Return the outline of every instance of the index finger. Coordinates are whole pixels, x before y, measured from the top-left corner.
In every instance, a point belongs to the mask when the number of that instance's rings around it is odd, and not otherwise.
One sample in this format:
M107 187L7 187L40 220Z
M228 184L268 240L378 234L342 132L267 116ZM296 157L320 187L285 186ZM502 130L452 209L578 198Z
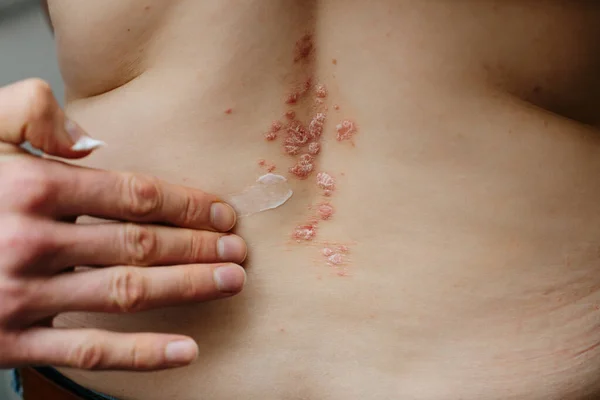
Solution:
M62 171L50 175L60 189L55 192L54 207L55 216L68 217L86 215L101 218L137 222L164 223L191 229L204 229L225 232L229 230L236 224L236 214L232 207L221 201L217 196L195 189L167 183L156 178L140 174L108 171L73 166L57 162L54 166Z
M19 146L27 142L47 154L61 157L80 158L85 156L103 143L90 137L75 123L66 118L53 94L49 84L39 79L28 79L0 88L0 151L4 152L15 153Z

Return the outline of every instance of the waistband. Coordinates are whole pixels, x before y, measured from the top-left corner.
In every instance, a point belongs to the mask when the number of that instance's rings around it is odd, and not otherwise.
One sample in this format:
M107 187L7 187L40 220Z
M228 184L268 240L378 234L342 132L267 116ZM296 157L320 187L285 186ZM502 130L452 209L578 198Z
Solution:
M51 367L44 366L42 367L30 367L13 370L13 388L16 393L22 396L23 400L118 400L117 398L85 388L63 375L55 369Z

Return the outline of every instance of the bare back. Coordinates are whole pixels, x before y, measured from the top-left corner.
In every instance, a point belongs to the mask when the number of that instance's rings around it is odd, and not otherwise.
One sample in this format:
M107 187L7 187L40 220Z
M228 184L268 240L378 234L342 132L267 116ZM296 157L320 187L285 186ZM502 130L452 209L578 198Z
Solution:
M240 219L238 233L249 242L248 284L242 294L221 302L121 316L70 314L58 318L57 325L172 332L192 335L200 345L200 360L185 369L150 374L62 371L83 385L126 399L400 399L409 400L468 399L588 399L600 394L600 135L597 128L599 8L590 2L528 1L307 1L251 0L205 1L49 0L67 92L67 112L91 133L110 145L84 162L91 167L146 172L164 179L224 195L242 190L268 171L286 176L295 195L283 207Z

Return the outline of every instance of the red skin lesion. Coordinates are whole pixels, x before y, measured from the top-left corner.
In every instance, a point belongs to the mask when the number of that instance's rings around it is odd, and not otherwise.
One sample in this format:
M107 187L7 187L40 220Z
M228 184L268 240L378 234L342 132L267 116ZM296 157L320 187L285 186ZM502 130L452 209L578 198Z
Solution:
M287 110L281 120L273 121L264 139L272 141L283 135L283 152L296 159L287 171L293 178L304 180L317 171L316 183L322 194L321 202L317 202L310 206L308 217L293 229L291 237L295 242L310 246L322 247L321 251L326 263L340 276L347 276L348 254L349 250L346 245L336 245L329 242L319 242L317 229L319 224L326 223L333 217L336 211L330 200L336 189L336 179L327 172L317 170L316 162L322 151L322 143L328 105L326 100L330 97L327 86L323 82L313 83L313 76L306 75L298 79L283 101ZM294 50L294 62L308 63L313 61L315 49L312 34L306 34L297 41ZM344 119L336 127L336 139L340 141L351 140L357 132L356 124L352 120ZM259 160L259 165L270 172L276 166L264 160ZM313 114L306 120L303 115L305 111ZM332 109L339 111L341 106L334 104ZM337 60L332 58L332 64L337 65Z
M299 61L308 59L312 52L314 47L312 34L306 34L297 41L295 46L294 53L294 63Z
M323 204L319 206L318 210L318 214L321 219L324 220L328 220L332 217L334 213L334 209L331 205L327 203L328 204Z
M233 112L232 108L229 108L225 110L224 113L227 114L232 114L232 110Z
M348 270L345 268L339 268L336 273L337 276L342 277L348 277L349 275Z
M313 139L319 139L322 134L326 117L324 113L317 113L312 119L309 125L309 136Z
M267 141L273 141L277 139L277 133L273 132L267 132L264 136Z
M301 146L307 143L309 139L309 135L306 128L301 122L294 120L288 125L287 130L287 136L285 140L285 144L289 144L294 145Z
M299 154L300 150L300 146L288 144L284 144L284 152L287 154L292 156L295 155Z
M273 122L272 120L271 126L268 132L264 134L264 138L268 141L272 141L276 140L278 136L277 133L283 128L283 124L278 120L274 120Z
M309 154L315 156L319 154L321 147L319 142L311 142L310 144L309 142L308 150Z
M268 172L272 172L276 169L276 165L274 163L270 163L263 159L259 159L258 161L258 165L263 168Z
M328 93L325 85L324 84L320 84L316 86L315 91L316 96L321 99L326 98Z
M344 262L344 258L342 254L340 253L336 253L334 252L333 254L328 257L327 256L328 263L332 264L333 265L340 265Z
M339 141L350 140L357 133L357 129L355 123L350 120L346 119L336 125L336 139Z
M299 98L299 93L295 92L293 92L288 95L285 101L285 103L290 105L292 104L296 104Z
M302 88L301 87L300 93L303 95L307 93L310 89L312 86L312 77L308 77L305 81Z
M301 180L305 179L310 175L314 168L313 157L309 154L302 154L294 166L290 167L289 172L297 178Z
M348 272L347 265L348 261L347 258L348 248L344 245L335 248L331 247L326 247L321 250L321 254L325 259L328 266L334 268L336 275L343 277L348 276Z
M310 224L306 224L304 225L300 225L295 228L292 234L292 238L298 242L305 241L310 241L315 237L316 233L316 225Z
M279 120L276 120L272 122L270 132L274 132L273 133L280 131L282 129L283 125Z
M303 99L310 90L312 86L312 77L308 77L305 82L296 87L292 92L288 94L285 100L285 104L292 105L296 104Z
M317 184L320 188L333 191L335 188L335 179L329 174L325 172L321 172L317 174Z

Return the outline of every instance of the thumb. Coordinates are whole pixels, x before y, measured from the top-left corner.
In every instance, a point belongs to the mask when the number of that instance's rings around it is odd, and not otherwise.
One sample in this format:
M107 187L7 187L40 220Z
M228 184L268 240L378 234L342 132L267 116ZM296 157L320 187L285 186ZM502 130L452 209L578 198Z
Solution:
M76 123L66 118L47 83L38 79L28 79L0 88L0 144L4 143L19 146L26 142L50 155L68 158L79 158L85 156L105 143L92 138Z

